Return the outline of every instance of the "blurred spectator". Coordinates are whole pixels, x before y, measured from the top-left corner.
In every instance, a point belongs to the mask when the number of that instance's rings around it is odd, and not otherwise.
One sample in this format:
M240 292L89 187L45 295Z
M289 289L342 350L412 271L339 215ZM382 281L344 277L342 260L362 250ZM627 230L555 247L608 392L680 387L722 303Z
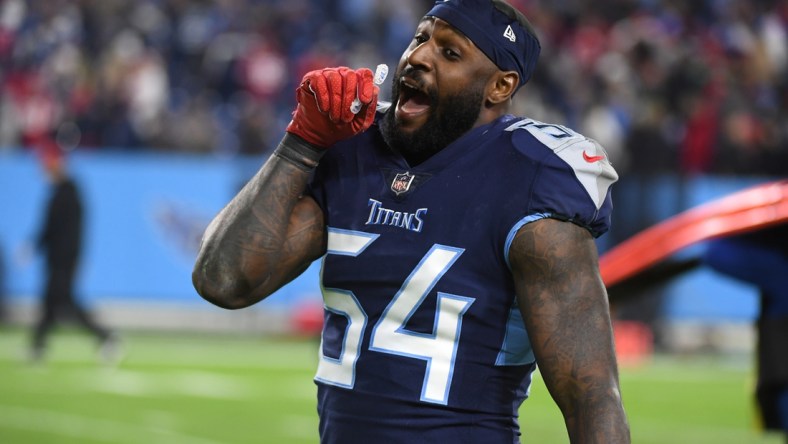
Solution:
M118 350L117 338L109 331L98 325L91 315L81 306L74 292L74 282L78 268L82 244L82 223L83 215L82 200L76 185L67 172L62 151L51 141L43 140L37 143L38 154L46 174L52 185L51 193L37 240L37 246L44 253L46 260L46 279L39 320L34 326L31 351L31 358L34 364L43 360L49 335L56 322L66 319L73 320L96 336L99 342L101 357L106 360L114 360Z
M411 37L408 24L433 1L287 0L120 0L109 2L91 0L7 0L0 5L0 147L26 146L41 133L64 131L79 147L172 150L229 154L266 154L290 119L295 83L309 69L338 64L373 67L382 62L393 65ZM788 2L784 0L745 0L681 2L673 0L606 0L590 3L575 1L511 0L530 17L541 36L544 57L531 85L519 96L516 111L538 119L563 122L604 142L622 177L678 171L687 176L709 173L785 175L788 171Z

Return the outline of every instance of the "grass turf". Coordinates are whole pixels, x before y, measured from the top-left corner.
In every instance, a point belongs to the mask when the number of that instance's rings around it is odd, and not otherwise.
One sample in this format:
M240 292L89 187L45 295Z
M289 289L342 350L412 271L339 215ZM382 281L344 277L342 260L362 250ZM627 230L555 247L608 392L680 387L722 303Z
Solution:
M123 336L125 357L116 367L98 365L94 344L82 334L66 330L53 336L46 362L33 366L26 361L27 332L17 328L0 330L0 444L88 444L111 443L146 444L175 444L318 443L313 375L316 364L317 341L273 338L169 334L127 333ZM641 444L685 443L776 444L782 442L779 436L761 434L754 425L756 417L751 399L752 373L750 358L677 357L659 356L646 365L621 370L622 390L632 430L633 442ZM524 443L568 443L560 414L550 398L541 379L536 376L531 395L520 412Z

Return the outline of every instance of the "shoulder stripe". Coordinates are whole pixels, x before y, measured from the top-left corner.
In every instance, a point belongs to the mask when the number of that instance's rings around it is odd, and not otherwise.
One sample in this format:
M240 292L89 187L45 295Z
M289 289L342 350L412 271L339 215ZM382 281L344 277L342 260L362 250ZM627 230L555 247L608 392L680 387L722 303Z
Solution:
M545 146L552 150L555 154L571 167L578 180L582 185L597 208L599 210L605 201L609 187L618 180L618 176L611 164L603 147L597 142L561 125L548 124L531 119L523 119L507 127L505 131L525 130Z
M585 139L585 137L568 128L561 125L543 123L532 119L524 119L516 122L505 129L505 131L526 130L541 143L553 150L560 149L562 146Z
M596 141L587 138L563 147L554 153L571 167L575 175L594 203L597 209L600 209L604 202L610 186L618 180L618 176L608 159L606 152Z

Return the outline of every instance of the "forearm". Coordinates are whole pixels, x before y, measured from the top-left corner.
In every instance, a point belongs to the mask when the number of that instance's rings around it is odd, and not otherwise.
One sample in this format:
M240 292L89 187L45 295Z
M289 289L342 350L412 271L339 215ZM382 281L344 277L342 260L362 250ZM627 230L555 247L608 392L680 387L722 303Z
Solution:
M323 231L322 218L319 210L308 206L302 197L312 168L318 163L303 152L302 141L287 134L279 147L258 172L219 214L212 221L204 234L193 272L193 283L198 292L208 301L226 308L241 308L255 303L269 295L298 274L316 257L321 254Z
M621 400L618 391L604 390L604 393L591 393L587 395L588 399L577 402L574 412L570 415L564 413L565 420L571 443L603 443L607 444L620 443L630 443L630 434L627 420L621 405Z
M585 300L576 301L573 307L529 306L531 324L551 325L549 331L533 327L534 334L532 339L541 373L552 396L564 416L571 443L630 443L629 429L622 403L610 321L607 311L600 307L599 301L603 297L596 289L587 289Z
M546 385L565 418L566 427L572 443L630 443L629 429L622 403L609 317L597 308L589 306L565 312L550 336L536 335L538 360ZM567 316L566 312L575 312L576 316Z
M565 353L553 351L541 354L540 366L551 394L563 414L571 443L630 443L628 422L623 407L618 378L617 366L613 352L612 335L609 325L604 316L597 316L585 323L576 324L569 328L577 329L577 336L573 338L563 335L555 340L554 345L559 348L564 349Z

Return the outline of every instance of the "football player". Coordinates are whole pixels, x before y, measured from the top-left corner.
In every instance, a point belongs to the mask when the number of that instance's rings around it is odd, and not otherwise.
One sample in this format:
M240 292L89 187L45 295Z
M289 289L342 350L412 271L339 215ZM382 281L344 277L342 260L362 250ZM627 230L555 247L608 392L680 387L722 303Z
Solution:
M421 20L393 75L391 104L377 103L378 88L369 69L329 68L308 73L297 90L297 105L285 136L272 157L207 228L193 274L194 286L205 299L225 308L242 308L259 302L303 272L315 260L322 257L321 279L325 316L316 380L321 443L414 443L418 442L519 443L518 413L537 365L553 398L562 411L571 442L629 443L629 430L621 399L606 290L600 278L594 238L608 230L611 210L610 185L618 179L601 145L569 129L507 114L513 96L531 77L541 49L533 28L519 11L501 0L439 0Z

